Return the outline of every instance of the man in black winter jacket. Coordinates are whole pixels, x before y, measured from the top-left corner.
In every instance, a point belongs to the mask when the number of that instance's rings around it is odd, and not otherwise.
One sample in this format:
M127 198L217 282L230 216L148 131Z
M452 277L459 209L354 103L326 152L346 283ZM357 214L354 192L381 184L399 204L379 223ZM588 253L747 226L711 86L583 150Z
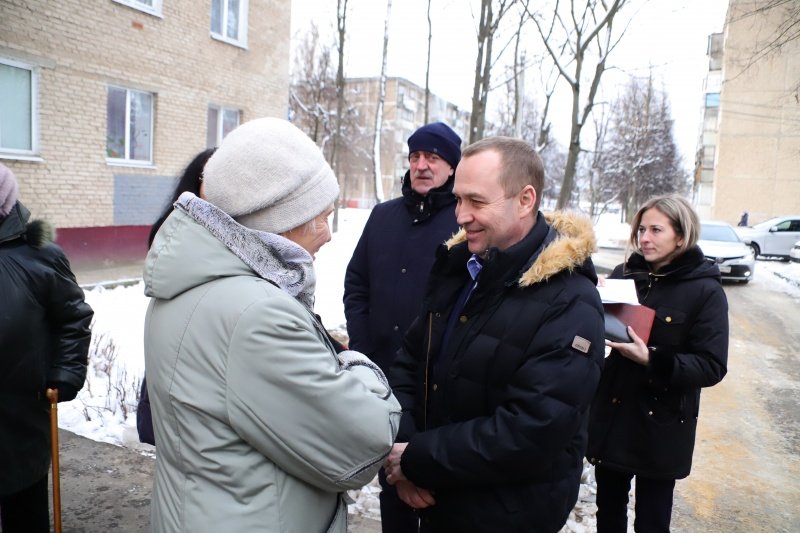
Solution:
M582 216L562 213L546 217L538 211L544 177L542 161L531 145L518 139L494 136L466 147L455 178L456 215L463 230L438 251L421 314L410 328L388 379L403 409L400 432L385 465L388 482L396 485L400 498L421 512L423 532L556 532L562 527L577 499L587 438L588 409L598 384L604 355L604 321L591 254L596 245L590 220Z
M452 194L454 171L460 159L460 138L451 128L440 122L424 125L408 138L410 169L403 178L402 197L379 204L372 211L346 271L344 301L350 348L366 354L387 373L402 342L402 336L419 311L427 280L437 246L442 244L459 229L454 215L455 198ZM383 487L380 498L383 533L405 533L418 531L418 518L415 512L397 498L394 488L386 483L382 473L379 478Z
M0 163L0 529L4 533L27 532L50 532L47 483L50 460L49 403L45 396L46 388L58 388L60 401L71 401L84 384L90 338L90 326L93 315L62 251L52 243L52 230L41 221L28 222L31 213L17 200L17 182L12 172Z

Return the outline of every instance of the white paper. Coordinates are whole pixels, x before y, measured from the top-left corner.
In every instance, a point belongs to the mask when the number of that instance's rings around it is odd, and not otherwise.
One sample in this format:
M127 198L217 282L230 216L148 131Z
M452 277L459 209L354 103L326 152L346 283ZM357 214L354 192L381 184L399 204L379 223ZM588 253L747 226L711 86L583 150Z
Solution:
M602 286L598 284L597 289L601 297L602 303L623 303L639 305L635 285L633 280L605 279Z

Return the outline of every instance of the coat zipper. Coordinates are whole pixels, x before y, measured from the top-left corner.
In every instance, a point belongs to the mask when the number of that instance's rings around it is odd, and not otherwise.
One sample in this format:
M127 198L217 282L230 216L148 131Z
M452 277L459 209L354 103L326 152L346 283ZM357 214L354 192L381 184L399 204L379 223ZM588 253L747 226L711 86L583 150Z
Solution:
M427 430L427 419L428 397L428 393L429 389L428 384L430 363L430 359L432 339L432 325L433 313L429 313L428 328L428 336L425 364L425 376L424 383L425 391L424 396L423 419L423 430Z

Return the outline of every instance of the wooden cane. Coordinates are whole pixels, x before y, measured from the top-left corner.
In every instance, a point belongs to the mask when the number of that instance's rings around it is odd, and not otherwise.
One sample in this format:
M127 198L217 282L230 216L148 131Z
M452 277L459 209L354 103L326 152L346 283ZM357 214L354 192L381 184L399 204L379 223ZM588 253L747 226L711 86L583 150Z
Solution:
M61 504L60 491L59 458L58 429L58 413L57 409L58 397L58 389L47 388L46 395L51 404L50 416L52 469L54 529L55 533L61 533L62 529L61 518Z

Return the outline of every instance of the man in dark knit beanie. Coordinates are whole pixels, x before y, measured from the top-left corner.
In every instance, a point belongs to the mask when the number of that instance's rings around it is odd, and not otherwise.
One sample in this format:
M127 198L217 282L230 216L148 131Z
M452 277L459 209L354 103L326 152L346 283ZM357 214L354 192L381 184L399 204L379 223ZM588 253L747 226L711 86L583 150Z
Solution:
M458 230L455 214L455 198L452 193L455 169L461 158L461 139L450 127L440 121L419 127L408 139L410 169L403 178L401 197L377 205L372 211L346 271L344 301L350 347L366 354L387 373L402 342L403 334L415 317L421 305L428 275L433 263L436 249ZM397 488L387 484L382 470L379 477L383 489L380 498L383 533L405 533L419 531L418 514L397 497Z

